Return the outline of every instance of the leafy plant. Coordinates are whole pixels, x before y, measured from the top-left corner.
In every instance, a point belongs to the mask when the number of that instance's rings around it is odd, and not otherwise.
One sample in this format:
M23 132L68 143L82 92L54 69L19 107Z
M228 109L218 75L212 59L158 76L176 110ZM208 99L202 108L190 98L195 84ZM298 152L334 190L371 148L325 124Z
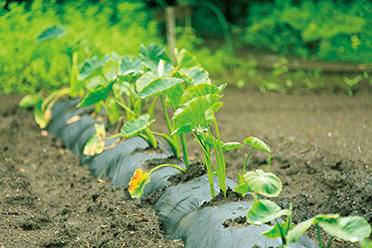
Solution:
M353 96L356 90L357 85L359 84L362 79L362 77L361 75L357 75L357 76L351 79L344 77L344 82L347 92L351 98Z

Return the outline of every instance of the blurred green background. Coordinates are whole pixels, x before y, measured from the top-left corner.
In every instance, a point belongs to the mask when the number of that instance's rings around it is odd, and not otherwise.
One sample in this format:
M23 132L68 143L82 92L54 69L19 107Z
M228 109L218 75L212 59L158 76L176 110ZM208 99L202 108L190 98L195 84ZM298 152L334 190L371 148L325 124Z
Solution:
M177 1L155 0L83 0L79 1L65 0L55 0L1 1L0 10L0 93L22 93L56 89L68 83L73 53L77 51L79 63L90 57L97 56L101 58L112 50L122 55L138 53L140 44L156 43L166 46L165 24L162 10L168 6L176 6L181 11L176 16L177 47L187 49L196 55L202 65L209 71L212 78L218 81L227 81L238 87L253 87L264 93L268 91L279 91L285 93L296 93L309 90L318 92L325 89L340 90L352 95L362 88L372 89L372 2L365 0L346 1L336 0L231 0L215 1L181 0ZM54 25L61 25L68 31L62 37L38 43L34 41L42 31Z

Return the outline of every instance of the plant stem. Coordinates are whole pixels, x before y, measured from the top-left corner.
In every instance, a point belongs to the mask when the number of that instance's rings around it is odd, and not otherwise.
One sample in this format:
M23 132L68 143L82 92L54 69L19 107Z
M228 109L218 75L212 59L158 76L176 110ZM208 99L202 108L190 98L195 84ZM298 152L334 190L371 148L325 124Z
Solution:
M174 140L169 136L165 134L160 133L153 131L151 131L152 133L153 134L161 137L165 139L171 147L173 152L176 156L178 159L180 156L181 155L176 153L178 152L179 152L179 151L174 143Z
M318 224L315 224L317 232L317 234L319 242L319 247L322 248L323 248L322 237L321 236L320 229Z
M282 227L281 228L280 224L276 218L275 221L279 229L280 235L281 235L282 243L283 247L286 247L287 243Z
M207 157L205 153L204 155L204 159L207 170L207 173L210 187L211 195L212 198L215 198L216 194L215 193L214 183L213 178L212 169L210 165L210 164L209 160L210 161Z
M226 197L226 185L225 168L226 166L221 143L222 143L221 140L219 132L218 126L214 113L213 114L213 120L215 128L215 130L217 138L217 145L216 143L214 139L213 139L216 155L218 167L218 174L220 190L222 190L224 193L225 199ZM210 127L208 127L209 132L211 135Z
M151 129L150 131L147 127L145 130L144 128L144 132L146 135L147 139L146 139L155 149L158 148L157 142L151 131Z
M136 117L136 113L132 111L132 110L119 100L115 101L122 107L124 108L127 113L128 116L128 113L133 116Z
M163 97L161 96L160 95L161 105L162 103L162 108L168 129L169 134L171 134L173 131L173 127L169 117L168 114L164 101ZM180 153L180 149L179 144L177 138L177 136L173 136L174 144L177 150L176 154L179 159Z
M121 134L119 133L117 134L115 134L111 136L105 138L108 139L113 139L121 136Z
M334 236L331 236L331 237L328 243L327 248L330 248L333 240L334 240Z
M186 134L181 134L180 137L183 153L183 155L185 163L186 169L188 169L190 164L187 151L186 136Z
M183 172L185 172L185 169L182 168L176 165L172 164L162 164L160 165L159 165L152 169L149 173L151 175L155 170L165 167L172 167L177 169Z
M41 108L44 111L47 107L48 105L48 108L51 108L58 99L60 97L71 92L71 89L69 88L64 88L66 89L62 89L52 92L43 102Z
M243 168L243 172L242 175L244 178L246 168L247 162L250 156L252 151L253 151L253 147L250 148L252 149L250 149L245 161Z

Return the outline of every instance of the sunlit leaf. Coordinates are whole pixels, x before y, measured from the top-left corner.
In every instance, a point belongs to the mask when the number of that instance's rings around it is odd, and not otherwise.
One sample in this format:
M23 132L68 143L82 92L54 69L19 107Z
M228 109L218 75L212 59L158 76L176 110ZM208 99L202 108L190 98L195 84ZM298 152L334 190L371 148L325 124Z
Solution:
M251 171L247 172L244 176L244 180L246 181L253 190L255 192L258 194L269 197L277 197L280 193L282 189L282 184L280 179L272 173L267 173L261 170L257 170L255 171Z
M195 67L191 68L184 68L179 71L181 76L182 76L188 86L203 83L210 83L209 75L207 71L204 69L200 67Z
M245 183L244 183L242 184L240 184L234 188L234 191L242 195L244 195L252 190L250 189L249 184Z
M169 77L162 77L152 81L145 86L139 91L138 96L142 98L149 98L163 94L164 92L172 87L177 84L181 83L182 81L181 79Z
M166 91L165 93L167 97L165 103L170 107L174 109L178 108L180 106L181 102L181 98L185 90L184 86L181 84L177 84L167 90Z
M367 239L360 242L360 244L361 248L371 248L372 246L372 240L369 240Z
M78 107L86 107L99 102L106 99L109 95L111 93L112 89L113 86L116 81L114 80L105 85L99 87L93 91L89 92L85 98L78 104Z
M318 223L319 223L319 221L330 219L335 219L339 218L339 215L337 214L330 214L326 215L318 215L312 218L302 222L297 225L288 233L287 238L288 242L296 242L305 231L309 229L311 225Z
M244 145L238 142L226 142L228 143L224 143L222 147L223 150L225 151L229 151L234 150L243 146Z
M319 221L319 226L326 232L330 235L342 240L347 241L354 242L358 242L363 240L369 236L371 232L371 227L367 221L363 217L357 216L349 216L347 217L343 217L336 219L327 219Z
M120 70L120 75L135 74L141 73L142 72L141 67L142 69L142 64L140 59L139 59L135 57L125 56L121 59Z
M217 102L214 104L208 109L207 110L205 114L205 117L208 123L213 121L215 115L213 114L216 112L223 106L223 102Z
M24 108L31 108L35 106L42 98L40 94L29 94L25 96L24 96L20 102L19 103L19 107Z
M158 78L158 75L156 73L149 71L151 72L148 72L144 73L141 77L137 79L136 84L136 90L139 92L146 86L151 82L157 78Z
M276 239L281 238L281 236L279 226L283 229L281 230L286 230L288 223L282 222L284 223L278 223L274 225L274 226L262 233L263 236L270 239ZM292 225L290 225L290 229L293 229L294 226Z
M64 35L65 33L65 28L62 26L57 25L50 27L43 31L36 39L37 42L39 42L55 38L58 38Z
M185 49L181 49L180 51L177 49L175 49L175 54L177 65L177 67L182 68L187 68L194 67L199 65L199 63L194 55L193 55L188 51Z
M91 76L94 76L98 73L92 73L94 72L99 68L100 68L107 62L108 58L107 56L105 57L101 60L96 56L93 57L89 59L86 59L82 65L80 65L81 68L79 74L79 80L83 80Z
M248 210L247 217L247 222L250 224L254 224L259 225L272 221L281 216L291 214L291 212L287 209L282 209L275 203L269 200L258 200L253 203L252 207Z
M218 95L210 94L205 96L197 97L184 104L183 108L178 109L175 113L173 117L174 123L175 121L176 128L181 128L185 126L190 126L188 127L194 128L198 125L204 125L206 120L205 115L206 111L216 103L222 97Z
M243 142L251 146L256 149L269 153L271 153L271 151L270 147L261 140L255 137L251 136L247 138L243 141Z
M136 136L142 132L154 122L154 120L150 120L150 116L149 114L145 114L133 120L125 122L121 129L121 136L127 138L131 137Z
M201 84L191 86L186 89L181 99L181 104L183 104L197 97L198 97L210 94L216 94L220 93L220 90L215 85L204 83L199 83Z
M157 68L160 61L160 60L164 60L168 62L170 62L170 60L165 51L163 47L154 44L150 44L147 48L143 45L141 45L140 52L139 54L140 58L145 65L147 67L154 72L157 72Z

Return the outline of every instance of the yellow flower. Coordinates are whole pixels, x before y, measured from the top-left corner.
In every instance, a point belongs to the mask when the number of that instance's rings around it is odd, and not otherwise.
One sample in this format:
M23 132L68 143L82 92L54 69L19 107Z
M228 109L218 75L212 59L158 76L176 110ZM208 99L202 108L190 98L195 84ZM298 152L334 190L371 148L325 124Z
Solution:
M144 186L150 181L150 174L146 172L144 174L143 171L141 169L137 169L134 174L129 183L129 188L128 190L133 198L138 198L142 195Z

